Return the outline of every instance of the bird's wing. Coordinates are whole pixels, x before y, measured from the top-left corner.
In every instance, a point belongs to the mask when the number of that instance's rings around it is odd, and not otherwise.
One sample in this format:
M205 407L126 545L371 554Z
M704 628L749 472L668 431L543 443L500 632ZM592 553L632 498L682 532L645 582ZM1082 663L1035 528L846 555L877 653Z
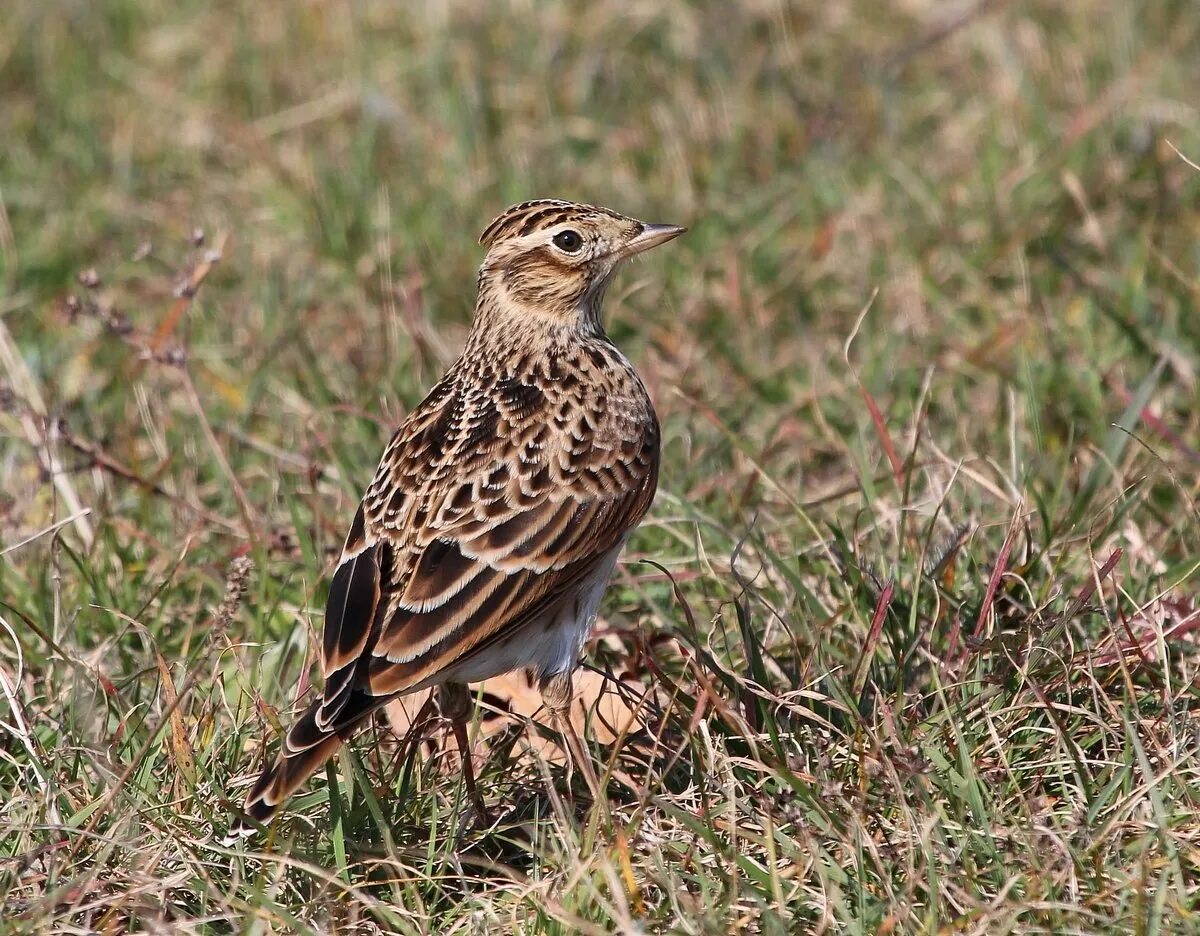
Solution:
M324 693L315 726L337 731L345 716L363 707L356 694L379 699L409 691L510 633L559 601L613 549L648 510L657 482L658 428L652 417L609 425L599 440L584 413L575 421L519 418L531 394L514 391L487 398L436 388L392 440L350 532L328 598L323 645Z

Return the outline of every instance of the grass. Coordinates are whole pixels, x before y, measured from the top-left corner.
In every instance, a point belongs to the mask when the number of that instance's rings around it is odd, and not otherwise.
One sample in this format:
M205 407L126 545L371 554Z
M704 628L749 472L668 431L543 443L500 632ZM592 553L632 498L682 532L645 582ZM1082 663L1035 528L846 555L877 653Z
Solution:
M1179 155L1200 162L1200 11L1190 2L725 4L437 4L15 0L0 34L0 866L1 932L228 932L1151 933L1200 929L1200 724L1197 720L1200 448L1200 173ZM660 703L644 738L594 752L630 777L603 814L572 805L562 773L496 745L481 772L487 797L506 811L490 832L458 821L462 790L436 749L406 750L374 727L302 795L270 838L227 849L216 842L307 668L333 555L390 429L453 357L469 323L477 232L507 203L544 194L578 198L693 227L687 237L624 273L609 300L610 331L643 371L665 426L661 492L618 571L592 662L635 676Z

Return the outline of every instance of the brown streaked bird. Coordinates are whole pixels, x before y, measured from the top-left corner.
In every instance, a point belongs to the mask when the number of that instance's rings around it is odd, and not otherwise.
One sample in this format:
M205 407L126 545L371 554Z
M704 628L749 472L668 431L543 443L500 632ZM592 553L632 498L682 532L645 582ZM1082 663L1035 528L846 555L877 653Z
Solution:
M659 471L659 426L649 395L633 367L606 335L600 320L602 298L621 261L683 234L682 226L645 223L603 208L549 199L515 205L490 223L479 238L487 253L480 269L474 322L462 354L394 434L350 528L327 600L322 651L323 691L286 734L279 756L248 792L244 813L256 822L267 822L299 786L376 710L397 696L435 686L464 753L470 704L466 684L518 669L529 670L594 790L594 773L567 716L573 676L622 546L651 505ZM483 812L468 756L463 756L464 780L477 808Z

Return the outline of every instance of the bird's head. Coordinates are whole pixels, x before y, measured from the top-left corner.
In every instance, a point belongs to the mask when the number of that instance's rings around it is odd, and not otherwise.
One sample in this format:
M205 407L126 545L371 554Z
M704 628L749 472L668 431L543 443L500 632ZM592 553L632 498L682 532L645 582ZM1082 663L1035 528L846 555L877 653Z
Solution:
M490 223L479 238L487 252L480 270L481 299L488 292L491 298L525 314L560 319L563 324L594 322L606 286L623 260L677 237L687 229L676 225L646 223L604 208L556 200L544 199L521 203L508 209Z

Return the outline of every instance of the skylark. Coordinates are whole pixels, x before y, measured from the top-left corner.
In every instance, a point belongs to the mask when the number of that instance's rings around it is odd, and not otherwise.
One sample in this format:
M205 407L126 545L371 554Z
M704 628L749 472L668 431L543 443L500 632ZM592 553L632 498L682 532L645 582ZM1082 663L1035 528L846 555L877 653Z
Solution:
M471 704L465 684L527 668L552 712L566 713L572 695L572 678L617 558L630 533L648 511L656 489L661 435L652 402L634 368L607 336L599 319L603 296L621 261L683 234L682 226L644 223L601 207L538 199L514 206L491 222L479 239L487 253L480 269L473 325L462 354L393 435L351 526L328 596L322 649L323 691L286 734L280 754L248 792L244 812L259 823L269 820L289 797L377 709L398 696L436 685L462 751ZM558 718L575 758L594 786L594 773L568 719ZM464 781L482 813L469 757L463 757Z

